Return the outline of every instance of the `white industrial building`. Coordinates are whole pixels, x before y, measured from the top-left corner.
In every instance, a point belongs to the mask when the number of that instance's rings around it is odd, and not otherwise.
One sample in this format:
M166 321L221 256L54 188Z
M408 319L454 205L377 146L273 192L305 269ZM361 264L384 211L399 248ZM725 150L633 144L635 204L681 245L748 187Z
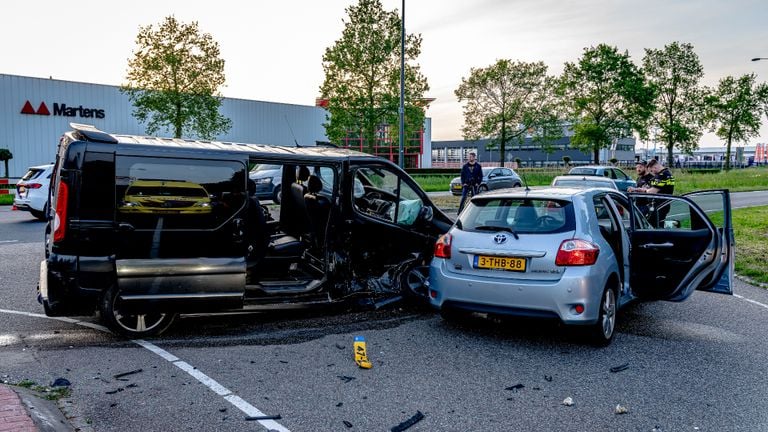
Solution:
M121 134L145 135L145 127L132 116L133 107L126 95L122 94L117 86L95 84L0 74L0 148L8 148L14 156L9 162L9 177L21 177L28 167L48 163L54 160L59 137L70 128L69 122L92 124L105 132ZM317 141L327 141L324 126L326 111L319 107L228 98L224 98L220 113L232 120L232 127L227 134L217 137L221 141L256 143L292 146L297 142L302 146L315 145Z

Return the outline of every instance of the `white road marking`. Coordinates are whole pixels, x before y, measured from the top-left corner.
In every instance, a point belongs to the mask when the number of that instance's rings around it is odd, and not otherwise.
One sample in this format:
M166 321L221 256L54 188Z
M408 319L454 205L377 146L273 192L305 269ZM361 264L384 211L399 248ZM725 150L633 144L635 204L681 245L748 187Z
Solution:
M744 300L748 302L762 307L768 309L768 305L765 304L751 299L749 299L737 294L733 294L734 297Z
M0 243L13 243L18 242L18 240L0 240Z
M131 340L131 341L159 356L184 371L248 416L255 417L266 415L264 413L216 381L186 362L183 361L176 356L161 348L144 340L138 339ZM4 313L56 320L90 328L107 333L113 334L109 329L101 325L65 317L49 317L43 314L32 313L28 312L4 309L0 309L0 313ZM258 420L257 422L266 428L270 431L289 432L291 431L274 420Z

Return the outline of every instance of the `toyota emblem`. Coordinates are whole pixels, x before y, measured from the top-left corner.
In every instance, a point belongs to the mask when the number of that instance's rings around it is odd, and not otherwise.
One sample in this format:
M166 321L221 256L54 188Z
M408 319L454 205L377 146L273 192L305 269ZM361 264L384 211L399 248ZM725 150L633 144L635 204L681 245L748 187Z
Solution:
M498 234L494 236L494 239L493 239L496 244L502 244L506 242L507 240L507 236L503 234Z

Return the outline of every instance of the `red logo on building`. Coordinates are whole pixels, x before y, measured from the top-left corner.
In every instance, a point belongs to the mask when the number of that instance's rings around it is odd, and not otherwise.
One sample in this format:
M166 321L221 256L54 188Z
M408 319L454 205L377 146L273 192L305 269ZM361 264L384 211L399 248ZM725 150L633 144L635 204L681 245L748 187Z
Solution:
M46 115L46 116L51 115L45 103L42 101L37 110L34 109L31 103L27 100L22 109L21 112L23 114Z

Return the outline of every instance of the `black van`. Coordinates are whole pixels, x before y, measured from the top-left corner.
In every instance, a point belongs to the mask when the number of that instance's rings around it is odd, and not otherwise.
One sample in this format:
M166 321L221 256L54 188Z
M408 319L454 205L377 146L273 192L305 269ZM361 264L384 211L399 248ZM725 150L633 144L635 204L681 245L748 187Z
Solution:
M341 302L362 297L374 301L414 292L421 293L434 242L453 223L403 170L386 159L334 147L291 147L115 135L102 132L91 126L72 124L73 130L61 137L54 168L45 258L41 265L39 298L48 316L88 315L98 309L106 323L117 332L133 337L158 334L169 327L177 313L290 308ZM256 198L254 181L249 179L249 168L264 164L282 166L282 198L279 204L263 205Z

